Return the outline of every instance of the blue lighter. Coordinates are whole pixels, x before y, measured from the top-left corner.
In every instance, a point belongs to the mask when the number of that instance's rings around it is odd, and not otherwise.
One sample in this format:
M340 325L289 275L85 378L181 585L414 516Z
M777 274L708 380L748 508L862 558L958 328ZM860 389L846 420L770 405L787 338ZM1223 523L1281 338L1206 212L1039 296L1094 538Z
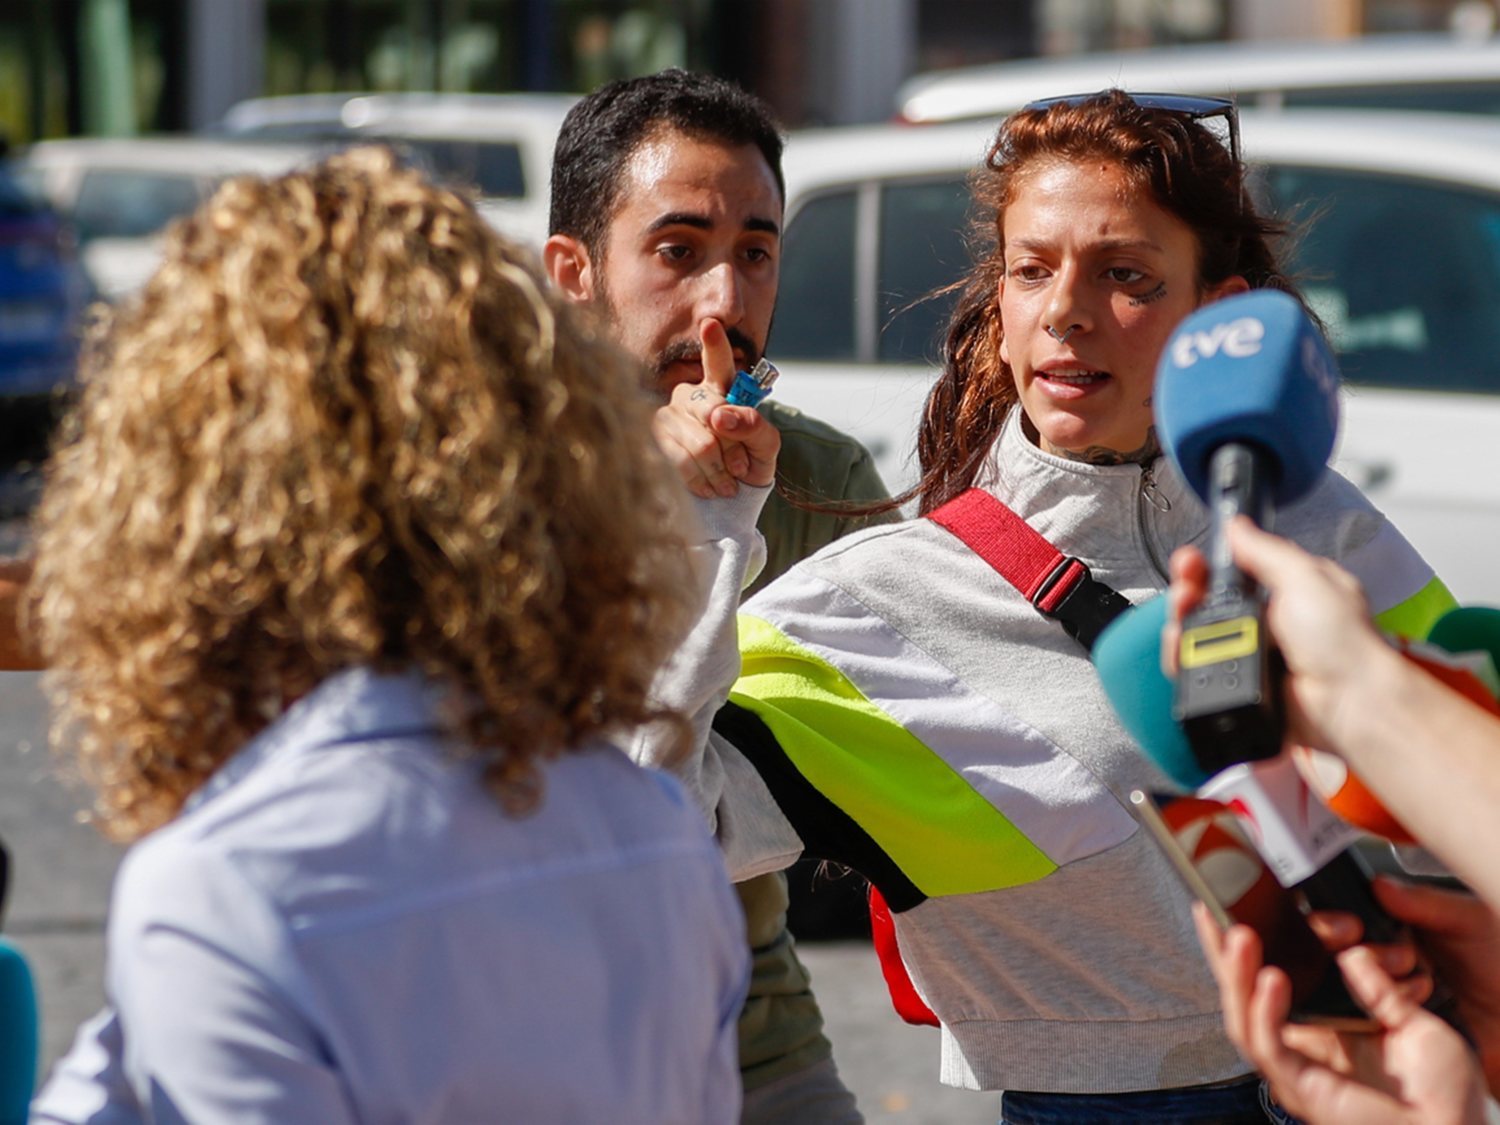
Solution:
M756 407L771 392L772 387L779 375L778 369L767 359L761 358L749 372L739 371L726 398L727 402L732 405Z

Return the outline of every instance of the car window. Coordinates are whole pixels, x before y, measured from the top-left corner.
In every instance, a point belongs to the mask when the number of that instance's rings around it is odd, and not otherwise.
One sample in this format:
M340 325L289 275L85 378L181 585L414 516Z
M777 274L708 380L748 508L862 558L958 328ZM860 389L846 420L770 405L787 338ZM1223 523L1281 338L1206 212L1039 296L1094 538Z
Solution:
M886 184L881 191L877 277L881 322L876 353L882 362L935 363L941 353L941 335L956 300L956 292L935 296L936 291L961 276L969 260L962 238L969 194L962 177L939 180Z
M121 170L101 169L84 173L72 215L80 240L85 242L102 237L137 238L154 234L174 218L192 211L200 202L200 186L191 175Z
M784 235L776 316L768 350L773 356L798 359L851 361L856 359L856 241L857 189L851 188L813 198L804 204L793 217Z
M270 125L243 132L264 139L324 142L335 148L372 144L389 145L403 159L438 181L454 186L475 188L480 195L491 198L525 198L527 184L519 143L507 141L479 141L460 138L418 137L369 129L349 129L332 122L321 121Z
M1496 325L1500 323L1500 198L1455 186L1373 174L1292 166L1267 168L1265 182L1274 203L1284 208L1295 204L1314 220L1292 259L1307 295L1327 325L1348 383L1431 390L1500 393L1500 348L1496 347Z
M1287 89L1273 94L1286 107L1312 107L1490 114L1500 113L1500 83L1490 81L1464 83L1418 83L1303 90Z
M774 341L775 355L787 358L857 362L932 363L940 353L941 335L957 295L934 293L961 275L968 260L962 233L969 196L962 175L854 186L812 198L794 214L785 237ZM860 192L879 210L872 266L859 256ZM872 267L879 323L862 320L871 314L861 297Z
M494 198L525 198L526 184L519 146L515 143L475 141L454 139L401 137L398 143L403 147L421 153L423 163L439 179L450 184L475 186L482 196Z

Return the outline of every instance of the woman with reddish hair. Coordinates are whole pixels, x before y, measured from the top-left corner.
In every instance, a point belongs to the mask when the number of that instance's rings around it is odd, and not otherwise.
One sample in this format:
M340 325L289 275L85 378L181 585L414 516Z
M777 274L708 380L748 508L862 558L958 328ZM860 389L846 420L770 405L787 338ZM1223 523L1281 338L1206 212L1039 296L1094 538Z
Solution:
M803 852L847 863L868 877L892 909L905 971L942 1028L942 1081L978 1090L1001 1090L1004 1121L1263 1121L1261 1087L1223 1033L1216 989L1194 936L1186 891L1121 801L1132 788L1171 788L1115 721L1084 648L941 522L945 505L975 489L1000 502L1123 597L1137 603L1164 591L1173 548L1205 539L1209 516L1161 453L1150 407L1158 358L1174 327L1197 307L1253 288L1296 291L1273 251L1280 227L1255 209L1246 191L1231 102L1109 91L1033 104L1007 119L972 181L979 243L946 339L944 369L927 402L919 436L921 518L861 533L827 548L754 596L738 618L739 678L731 658L679 663L665 690L696 717L702 754L682 769L710 813L736 877L783 865ZM1332 473L1307 498L1277 514L1283 533L1365 575L1387 624L1415 632L1453 603L1422 559L1349 482ZM721 576L714 608L700 629L725 643L736 576Z

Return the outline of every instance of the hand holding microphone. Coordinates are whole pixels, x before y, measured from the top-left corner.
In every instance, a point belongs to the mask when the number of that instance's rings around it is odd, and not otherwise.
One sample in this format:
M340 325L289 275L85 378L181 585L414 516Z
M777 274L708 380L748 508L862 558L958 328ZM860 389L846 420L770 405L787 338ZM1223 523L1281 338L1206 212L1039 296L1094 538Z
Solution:
M1241 522L1229 530L1234 556L1272 591L1270 625L1286 652L1289 729L1295 737L1340 750L1372 784L1355 783L1362 794L1354 804L1338 793L1329 803L1362 827L1393 838L1381 821L1410 829L1478 893L1483 902L1432 887L1377 880L1372 890L1385 912L1411 927L1458 1000L1458 1010L1472 1034L1492 1093L1500 1094L1500 882L1494 859L1500 845L1493 808L1500 791L1500 724L1489 671L1471 672L1472 658L1457 672L1434 664L1425 650L1401 653L1374 630L1359 585L1340 568ZM1439 619L1427 636L1427 645L1459 654L1484 654L1491 669L1500 658L1500 610L1462 606ZM1207 563L1193 551L1183 551L1173 561L1172 617L1203 588ZM1184 739L1175 747L1159 730L1175 725L1147 714L1131 722L1165 744L1178 762L1192 759ZM1168 616L1159 601L1133 612L1155 609L1149 619L1131 625L1137 646ZM1164 676L1154 689L1159 701L1168 689ZM1171 652L1170 625L1161 644Z
M1157 427L1169 455L1211 512L1208 559L1198 561L1199 594L1183 619L1176 655L1181 658L1169 713L1157 670L1163 606L1138 608L1113 624L1094 647L1094 660L1115 710L1150 759L1177 782L1239 810L1277 878L1315 910L1339 910L1357 915L1370 942L1400 941L1403 932L1374 901L1365 871L1349 846L1357 833L1327 812L1282 754L1285 723L1262 590L1231 552L1231 528L1271 524L1275 505L1290 503L1311 491L1322 477L1336 437L1338 377L1328 347L1299 304L1287 295L1262 290L1205 306L1184 321L1162 354L1156 389Z
M1500 821L1493 812L1500 804L1500 720L1472 684L1457 691L1395 650L1375 629L1356 581L1333 564L1309 555L1295 545L1240 523L1229 529L1230 544L1239 563L1272 590L1269 624L1285 656L1288 731L1295 740L1339 753L1393 818L1490 904L1500 907ZM1428 641L1450 651L1488 653L1493 664L1500 656L1500 610L1466 607L1450 611L1433 626ZM1186 550L1173 560L1173 600L1192 601L1203 587L1204 563Z

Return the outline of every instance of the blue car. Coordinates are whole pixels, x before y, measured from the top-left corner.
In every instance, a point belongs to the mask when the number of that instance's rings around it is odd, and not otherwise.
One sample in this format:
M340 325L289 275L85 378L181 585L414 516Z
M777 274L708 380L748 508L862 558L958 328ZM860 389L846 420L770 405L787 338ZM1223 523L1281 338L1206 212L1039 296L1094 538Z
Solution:
M71 382L77 350L78 318L86 299L86 282L74 252L71 232L54 211L25 189L9 168L0 163L0 407L9 412L12 399L46 398Z
M46 453L53 427L72 381L77 357L80 314L92 293L76 255L71 230L48 205L26 190L6 164L0 163L0 553L13 548L3 534L6 520L29 507L41 478L35 469Z

